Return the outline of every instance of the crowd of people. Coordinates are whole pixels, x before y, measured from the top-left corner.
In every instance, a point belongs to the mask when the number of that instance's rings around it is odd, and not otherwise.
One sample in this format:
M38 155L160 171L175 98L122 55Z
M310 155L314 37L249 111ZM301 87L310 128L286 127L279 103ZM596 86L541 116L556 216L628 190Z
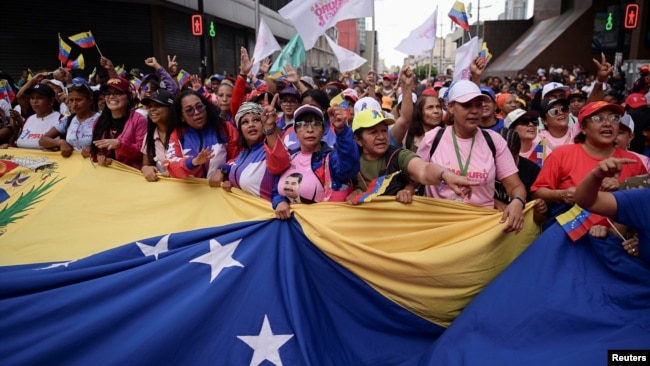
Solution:
M370 71L358 80L349 72L341 73L339 79L322 83L287 66L282 78L269 77L270 60L261 60L258 74L252 74L253 64L245 48L241 48L239 76L212 75L205 81L195 75L185 82L178 82L179 67L175 57L168 57L166 69L153 57L144 60L152 73L119 75L109 58L100 58L101 71L91 80L73 76L65 68L37 73L30 78L20 78L13 103L4 102L0 109L0 144L4 147L57 150L66 158L75 153L106 166L116 160L141 171L145 181L154 182L165 176L180 179L191 177L205 178L211 187L237 188L269 201L279 219L290 219L292 205L331 202L361 204L385 182L383 193L406 205L419 195L496 209L503 213L504 232L520 232L524 222L523 210L530 201L535 211L535 220L544 227L576 203L576 188L610 161L620 162L616 174L598 173L598 188L605 193L638 186L625 180L648 174L650 167L650 79L647 65L640 67L641 78L628 88L604 56L593 62L597 72L589 76L582 67L539 69L534 79L522 74L503 79L484 75L486 64L478 56L470 66L472 80L418 80L407 65L396 75ZM640 251L636 233L605 217L589 229L593 236L618 235L626 252L638 256Z

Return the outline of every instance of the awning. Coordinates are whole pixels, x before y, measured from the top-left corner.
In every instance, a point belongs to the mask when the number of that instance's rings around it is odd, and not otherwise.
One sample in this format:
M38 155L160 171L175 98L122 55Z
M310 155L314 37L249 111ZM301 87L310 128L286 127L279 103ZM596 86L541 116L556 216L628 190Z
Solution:
M569 10L558 16L544 20L534 25L498 58L489 65L486 71L487 74L498 76L512 75L528 67L546 48L552 44L576 21L589 9L587 8L574 9Z

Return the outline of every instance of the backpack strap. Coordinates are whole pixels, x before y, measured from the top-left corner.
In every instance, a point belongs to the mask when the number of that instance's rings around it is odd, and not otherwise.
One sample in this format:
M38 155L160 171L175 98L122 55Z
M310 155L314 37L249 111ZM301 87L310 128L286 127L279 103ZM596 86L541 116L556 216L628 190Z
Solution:
M445 128L443 125L438 131L432 143L432 145L430 151L429 157L431 157L435 151L440 142L445 130Z
M494 142L489 133L485 130L481 129L481 131L492 153L493 158L496 165L496 148Z
M413 144L414 140L414 135L407 133L405 143L405 148L409 150Z

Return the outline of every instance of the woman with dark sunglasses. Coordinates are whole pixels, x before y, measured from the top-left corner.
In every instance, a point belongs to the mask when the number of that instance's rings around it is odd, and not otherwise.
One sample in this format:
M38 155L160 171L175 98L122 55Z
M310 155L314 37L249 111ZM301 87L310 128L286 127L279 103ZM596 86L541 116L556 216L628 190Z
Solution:
M83 80L75 80L76 82L69 86L68 91L67 104L72 114L62 119L43 136L39 139L39 145L47 149L59 149L63 157L70 157L73 151L80 151L84 158L90 157L93 134L93 130L100 115L94 108L94 94L88 83Z
M238 133L234 126L221 117L219 109L207 100L205 96L193 90L189 89L181 92L174 102L167 130L170 134L169 143L165 164L170 176L177 178L186 178L191 176L201 178L208 178L210 186L215 187L219 186L223 180L223 174L220 168L227 162L235 158L239 154L238 139Z
M539 131L540 143L543 147L542 158L542 163L550 153L562 145L572 144L575 137L580 131L578 125L569 126L570 119L569 116L569 101L566 99L546 99L541 102L540 111L541 121L545 129Z
M538 136L539 114L535 111L528 111L518 108L508 114L504 121L504 126L508 129L514 130L519 135L520 145L519 156L527 159L537 164L541 167L542 159L541 149L539 143L541 138Z

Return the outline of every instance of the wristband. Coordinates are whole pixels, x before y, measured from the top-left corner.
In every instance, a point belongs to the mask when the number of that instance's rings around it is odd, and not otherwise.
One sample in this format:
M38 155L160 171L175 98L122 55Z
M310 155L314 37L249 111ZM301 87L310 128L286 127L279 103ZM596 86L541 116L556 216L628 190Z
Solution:
M517 195L513 197L513 201L516 200L517 200L521 202L523 207L527 206L525 201L521 196Z
M263 129L263 134L268 136L274 134L276 129L276 125L274 123L273 127L272 127L268 129L265 126Z

